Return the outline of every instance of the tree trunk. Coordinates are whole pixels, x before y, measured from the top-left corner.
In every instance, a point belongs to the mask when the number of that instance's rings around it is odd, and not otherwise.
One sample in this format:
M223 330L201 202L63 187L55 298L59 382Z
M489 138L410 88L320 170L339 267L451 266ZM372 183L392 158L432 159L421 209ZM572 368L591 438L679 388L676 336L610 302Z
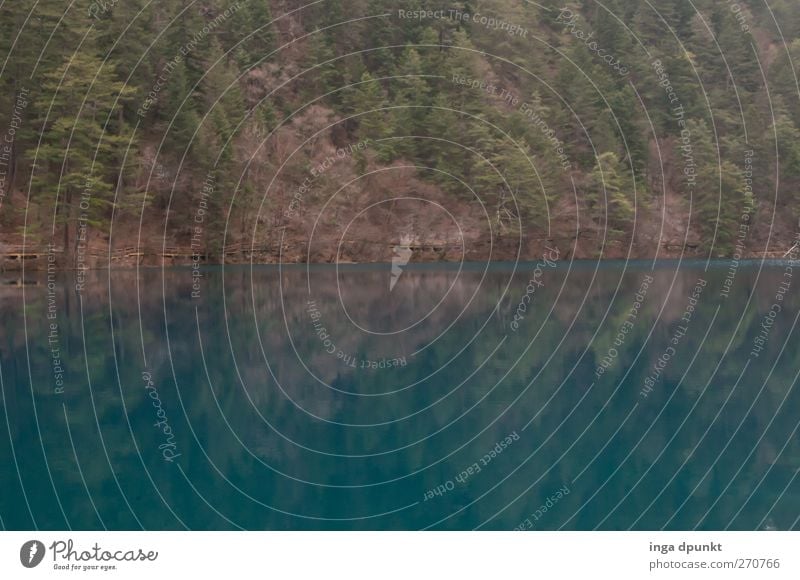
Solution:
M65 217L63 236L64 262L65 266L69 263L72 267L76 266L73 262L75 253L71 243L72 237L71 233L72 209L72 194L68 189L65 193L63 213L64 212Z

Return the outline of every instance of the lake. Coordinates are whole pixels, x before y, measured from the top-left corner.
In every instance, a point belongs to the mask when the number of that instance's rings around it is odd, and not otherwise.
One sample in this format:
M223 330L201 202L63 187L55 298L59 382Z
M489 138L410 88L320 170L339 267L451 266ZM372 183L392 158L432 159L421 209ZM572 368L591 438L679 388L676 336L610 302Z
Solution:
M250 266L92 271L81 284L72 273L26 273L24 286L0 286L0 406L0 522L5 529L323 529L740 530L797 528L800 511L800 440L798 433L800 351L794 331L800 311L800 268L788 262L583 262L581 263L467 264L388 266Z

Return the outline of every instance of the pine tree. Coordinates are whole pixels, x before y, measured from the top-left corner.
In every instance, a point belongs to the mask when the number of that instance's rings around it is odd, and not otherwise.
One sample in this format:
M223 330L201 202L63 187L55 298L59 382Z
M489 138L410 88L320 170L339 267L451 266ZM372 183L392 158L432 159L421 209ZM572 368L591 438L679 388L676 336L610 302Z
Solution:
M741 170L729 161L723 161L719 168L718 207L714 208L712 203L705 202L701 205L697 214L701 224L714 223L716 227L716 236L714 240L713 257L723 257L732 255L736 243L741 215L747 208L752 207L754 201L750 193L746 193L743 188L744 182ZM710 240L707 236L710 228L706 227L706 233L704 238Z
M235 53L237 57L238 65L242 68L246 68L263 63L265 58L274 49L275 37L273 20L268 0L249 0L245 3L230 1L227 9L237 8L224 24L226 35L226 41L223 45L227 51L238 43L238 48Z
M361 82L351 94L349 109L352 113L357 115L359 127L358 132L360 140L371 139L374 143L374 148L380 161L387 161L394 157L393 143L389 141L379 142L377 141L392 135L391 116L386 110L380 110L388 105L382 87L369 73L364 73L361 78Z
M422 60L419 53L413 48L409 47L404 50L396 77L392 82L396 85L394 102L398 107L394 112L394 124L402 134L414 136L426 134L429 114L430 96L430 88L425 78L422 77ZM412 155L420 145L417 139L411 138L396 142L396 149L400 154Z
M720 48L731 71L727 76L725 88L732 88L734 83L740 99L748 100L751 98L749 94L757 91L762 83L762 78L757 57L752 48L755 44L755 40L748 31L743 31L729 7L720 4L715 7L716 35Z
M797 73L791 64L800 62L800 39L792 41L791 45L779 51L775 61L769 70L769 90L774 98L780 98L783 106L787 111L796 125L800 125L800 96L798 96L798 84L795 77Z
M638 102L629 85L624 85L620 90L609 94L610 105L618 125L619 139L619 149L624 152L623 158L629 159L638 178L644 178L648 155L646 137L646 130L639 120L642 114Z
M125 2L107 3L106 9L95 14L95 26L97 30L97 43L100 53L107 54L114 60L119 80L125 81L132 90L131 107L125 111L128 120L133 120L136 112L133 105L144 98L154 78L159 50L164 46L151 46L151 32L154 28L153 11L146 8L148 0L126 0Z
M336 55L334 51L330 36L323 33L314 33L310 40L310 49L304 63L304 70L308 70L303 77L303 84L309 88L303 93L306 101L332 93L326 98L327 102L338 108L342 102L342 92L333 92L345 85L343 73L341 69L343 63L342 59L335 60Z
M606 223L609 239L618 239L631 233L635 212L633 184L630 169L625 167L614 152L605 152L598 156L595 166L589 177L589 186L585 197L590 213L595 221Z
M682 183L680 185L692 207L691 218L692 229L699 232L703 241L711 252L713 240L713 257L729 255L738 228L737 223L747 201L744 195L741 170L729 161L718 162L717 153L709 125L703 120L688 120L687 127L689 140L677 143L675 157L678 161Z
M536 170L541 169L540 164L541 160L536 157L527 144L520 142L516 145L506 140L503 147L493 157L494 162L500 169L505 180L502 185L503 193L509 192L510 199L501 194L501 206L507 217L521 211L526 234L530 234L534 227L546 228L548 218L547 214L548 204L546 197L548 192L544 189Z
M181 61L171 69L166 87L162 91L156 105L156 115L160 122L161 133L164 143L162 154L171 157L180 158L190 145L191 140L200 122L200 117L197 112L195 101L192 97L184 63Z
M395 65L394 49L384 47L400 44L400 39L396 38L394 32L395 28L390 17L377 17L370 20L364 36L365 48L373 49L363 54L363 58L369 69L377 76L385 76L391 73ZM396 11L396 2L389 0L369 0L365 14L370 15L390 14Z
M787 113L778 113L771 129L775 132L778 146L778 156L776 160L779 170L780 197L783 205L788 206L790 212L796 217L800 217L800 132Z
M5 2L0 5L0 43L5 67L0 75L0 111L2 115L1 126L8 122L16 97L24 91L31 96L25 108L26 120L17 132L12 144L6 187L13 187L19 184L18 176L24 175L28 162L23 154L25 150L35 146L41 130L41 125L49 107L49 95L39 90L46 76L59 68L63 62L63 54L72 54L87 32L92 21L87 16L89 3L85 0L80 0L68 5L60 0L41 0L33 2L27 0L18 2ZM84 43L85 49L93 50L96 35L89 34Z
M112 195L120 182L122 168L115 166L129 138L121 126L118 134L110 134L107 119L113 115L116 101L118 107L123 107L118 98L126 99L130 91L117 79L112 65L95 56L82 52L65 61L61 68L45 75L42 92L52 96L52 104L47 122L42 126L41 146L29 151L29 156L38 160L32 183L37 198L48 203L46 196L53 195L52 185L57 184L56 193L64 226L64 249L68 258L72 256L76 240L74 225L80 211L87 215L89 225L100 226ZM86 79L95 79L88 93Z

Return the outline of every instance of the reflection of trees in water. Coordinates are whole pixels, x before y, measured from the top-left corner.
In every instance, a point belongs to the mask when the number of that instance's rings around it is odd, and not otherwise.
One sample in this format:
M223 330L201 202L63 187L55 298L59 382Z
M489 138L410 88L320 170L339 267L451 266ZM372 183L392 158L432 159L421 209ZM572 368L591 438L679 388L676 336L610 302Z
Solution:
M424 492L456 476L514 429L522 439L468 483L419 509L351 526L415 527L429 524L474 500L519 466L515 475L445 526L472 527L491 515L541 477L541 481L490 525L511 529L572 478L616 435L555 509L536 525L543 529L559 527L604 484L603 490L572 519L567 527L592 529L643 478L603 527L631 526L659 493L664 492L636 526L660 528L689 496L669 526L689 528L720 498L701 527L723 527L767 475L732 526L747 529L759 524L800 465L793 410L800 402L791 388L800 360L791 342L771 369L797 314L797 293L788 293L767 345L731 394L783 271L764 271L756 289L752 272L742 269L707 338L725 271L709 271L708 284L686 337L647 400L639 396L643 381L671 337L700 271L682 271L655 327L651 328L672 281L670 272L656 272L640 315L605 374L582 400L633 301L643 272L630 272L600 329L620 272L605 267L590 286L592 272L549 271L519 332L510 333L508 323L526 283L524 268L495 312L509 272L493 271L454 328L401 369L354 370L321 350L305 309L305 271L285 271L282 309L276 270L255 270L251 294L250 272L238 269L226 274L228 342L218 270L203 279L203 300L191 302L189 270L167 272L166 321L179 398L166 346L160 271L143 271L141 305L148 362L182 453L179 463L199 492L229 518L246 527L325 527L275 514L245 499L221 478L195 443L183 409L207 455L232 483L259 500L284 510L332 517L381 512L421 500ZM84 481L106 526L138 528L122 494L146 527L178 527L144 473L145 465L172 508L192 527L228 527L192 491L175 467L163 462L157 448L161 435L141 381L141 344L134 273L118 272L112 279L114 342L104 280L92 286L84 296L82 325L76 295L60 290L58 324L68 379L63 396L53 394L44 289L27 288L28 350L22 330L21 295L0 309L0 336L5 407L24 484L39 528L65 525L46 470L34 416L26 356L30 354L33 391L45 451L67 518L76 527L99 527ZM401 336L384 340L353 330L339 306L334 272L313 273L313 294L339 347L358 356L375 358L420 349L455 319L480 283L481 272L410 270L388 298L387 271L340 273L341 289L352 315L376 327L403 324L454 288L429 319ZM1 508L6 527L32 527L14 469L0 473L6 495ZM459 357L431 378L391 396L361 397L330 390L308 376L286 338L284 313L300 358L324 381L352 393L382 393L428 377L465 346L488 318L489 322ZM397 478L436 462L467 442L464 448L421 473L390 484L358 489L338 489L297 483L265 468L259 460L295 478L328 485L366 484ZM799 499L790 485L770 517L779 530L793 523ZM208 374L200 358L193 315L197 305ZM265 355L286 396L266 369L253 316L253 300ZM64 422L65 404L83 478L77 469ZM415 414L403 422L367 428L325 423L371 424ZM7 439L2 437L0 455L4 465L14 465ZM279 437L256 412L287 438L329 455L310 452ZM637 401L640 407L620 430L620 424ZM610 476L641 439L621 470ZM556 464L589 424L581 440ZM98 433L98 422L109 457L110 467ZM648 347L634 360L651 330ZM772 377L754 402L770 369ZM538 378L506 412L538 372ZM123 411L117 368L128 416ZM527 432L520 429L539 412ZM137 456L129 420L142 458ZM684 378L688 361L699 352ZM465 384L434 405L464 380Z

